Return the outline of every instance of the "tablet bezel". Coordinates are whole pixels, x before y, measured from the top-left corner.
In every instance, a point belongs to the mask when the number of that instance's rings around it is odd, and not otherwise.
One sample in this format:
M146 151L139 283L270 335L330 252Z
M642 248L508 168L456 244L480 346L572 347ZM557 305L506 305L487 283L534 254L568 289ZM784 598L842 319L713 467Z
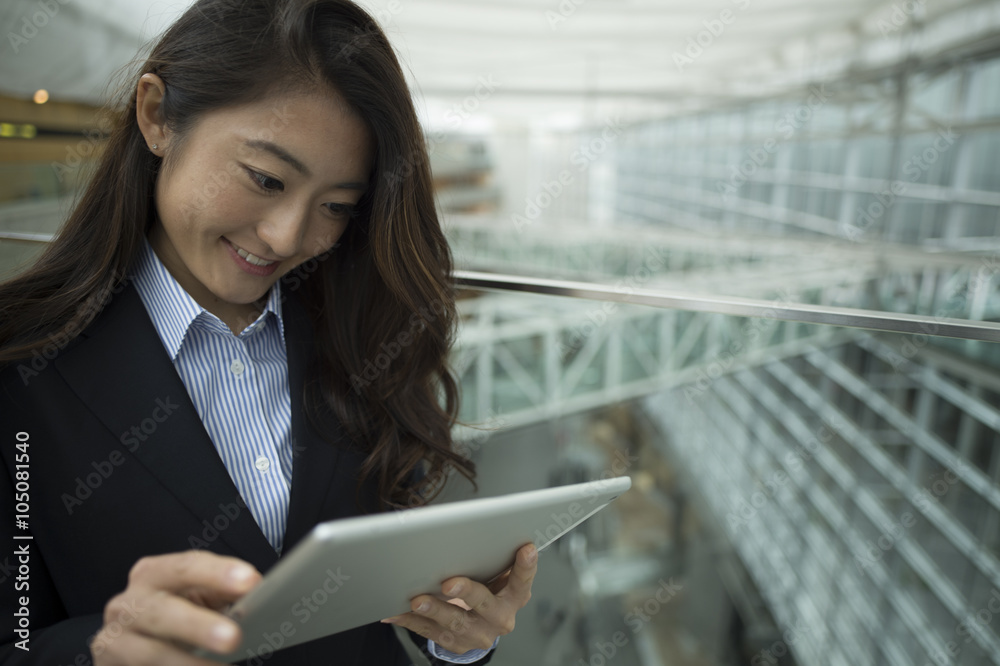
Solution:
M237 649L223 656L200 651L198 655L225 662L265 657L270 652L410 611L410 599L420 594L440 594L440 582L455 576L465 576L485 583L509 569L518 548L530 542L540 551L605 507L632 485L628 476L564 486L442 504L382 514L341 519L320 524L272 568L257 587L234 604L228 612L243 628L243 640Z

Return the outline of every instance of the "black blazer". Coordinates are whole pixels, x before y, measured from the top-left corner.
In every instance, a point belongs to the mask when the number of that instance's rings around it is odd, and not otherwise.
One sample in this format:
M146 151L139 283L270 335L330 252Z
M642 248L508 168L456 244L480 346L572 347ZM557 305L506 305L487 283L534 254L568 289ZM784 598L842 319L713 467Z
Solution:
M106 601L126 588L128 571L140 557L200 548L246 560L264 573L279 559L248 510L217 453L134 288L129 284L82 334L60 348L59 341L31 361L9 364L0 373L0 568L0 664L90 665L88 639L99 630ZM358 514L357 473L363 458L335 422L333 443L323 439L305 418L303 408L304 373L310 361L311 337L309 322L293 295L283 305L292 402L293 478L284 549L287 553L318 522ZM264 662L268 665L402 665L410 663L391 626L376 623L274 653ZM28 433L29 530L16 529L15 512L17 433ZM15 647L18 599L29 597L30 636L28 653ZM28 577L20 576L17 549L28 543ZM364 504L374 503L374 487L366 485L360 497ZM12 534L33 536L33 540L14 540ZM426 641L411 634L417 646Z

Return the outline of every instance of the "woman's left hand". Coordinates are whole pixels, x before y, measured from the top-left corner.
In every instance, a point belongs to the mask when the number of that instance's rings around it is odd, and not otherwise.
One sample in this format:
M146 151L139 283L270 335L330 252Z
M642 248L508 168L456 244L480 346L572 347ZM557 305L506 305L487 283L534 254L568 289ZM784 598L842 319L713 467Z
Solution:
M527 604L531 596L531 586L537 571L537 552L533 544L528 544L519 549L513 566L506 576L495 581L490 587L463 577L450 578L442 583L441 592L452 599L448 602L429 595L420 595L411 600L411 613L387 618L383 622L399 625L433 641L444 649L456 654L462 654L473 649L490 649L498 636L508 634L514 629L516 613Z

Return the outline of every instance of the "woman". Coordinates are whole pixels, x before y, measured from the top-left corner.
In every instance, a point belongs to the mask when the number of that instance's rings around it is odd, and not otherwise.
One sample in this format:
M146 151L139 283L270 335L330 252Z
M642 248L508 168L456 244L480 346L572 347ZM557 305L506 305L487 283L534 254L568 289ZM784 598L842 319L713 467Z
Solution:
M348 0L201 0L167 31L127 90L94 177L59 236L34 266L0 288L1 494L3 541L16 547L0 601L4 624L0 662L15 664L209 664L191 654L194 647L226 652L239 643L238 628L218 610L242 595L317 522L370 511L412 506L432 498L450 466L472 479L474 466L450 448L458 391L445 363L455 317L449 250L435 214L425 148L401 70L378 24ZM286 650L248 653L248 664L409 664L390 624L402 626L433 662L483 663L529 597L537 553L526 545L501 591L459 577L442 583L451 604L427 595L413 599L413 612Z

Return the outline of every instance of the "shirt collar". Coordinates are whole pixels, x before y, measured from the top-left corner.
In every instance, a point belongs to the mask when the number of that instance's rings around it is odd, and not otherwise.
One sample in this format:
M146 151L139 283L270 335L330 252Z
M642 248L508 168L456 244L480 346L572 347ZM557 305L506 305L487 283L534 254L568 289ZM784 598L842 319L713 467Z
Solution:
M180 285L163 264L145 238L134 272L134 283L158 334L172 361L176 360L188 331L198 321L202 321L216 329L232 334L221 320L198 304ZM274 316L283 345L285 340L282 310L281 284L279 279L270 289L264 309L259 318L244 329L238 337L245 338L266 325L270 319L269 314Z

